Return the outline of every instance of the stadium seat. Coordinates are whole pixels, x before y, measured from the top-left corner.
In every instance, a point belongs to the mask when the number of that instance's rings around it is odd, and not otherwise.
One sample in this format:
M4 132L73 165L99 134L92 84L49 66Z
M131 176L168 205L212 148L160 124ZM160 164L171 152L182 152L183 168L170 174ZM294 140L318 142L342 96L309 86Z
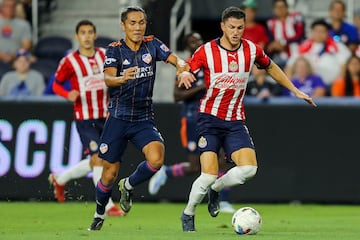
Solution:
M0 63L0 81L2 77L6 72L13 70L10 64L5 63L1 62Z
M115 39L109 37L103 36L98 36L96 40L95 41L95 46L98 47L106 48L107 47L109 43L116 41Z
M51 59L57 62L59 62L62 57L64 56L65 52L72 48L72 41L69 39L65 37L59 36L50 36L46 37L40 38L34 48L34 54L39 58Z
M58 64L58 62L54 60L50 59L38 59L37 61L31 64L30 68L39 71L44 77L45 83L49 83L48 82L50 78L56 71Z

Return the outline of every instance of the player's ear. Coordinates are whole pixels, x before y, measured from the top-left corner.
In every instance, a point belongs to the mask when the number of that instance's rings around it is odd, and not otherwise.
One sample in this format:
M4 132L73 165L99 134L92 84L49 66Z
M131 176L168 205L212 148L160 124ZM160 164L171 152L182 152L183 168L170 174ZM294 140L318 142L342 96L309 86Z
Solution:
M122 22L120 22L120 27L125 33L125 24Z
M220 26L222 31L224 31L224 27L225 27L223 22L220 22Z

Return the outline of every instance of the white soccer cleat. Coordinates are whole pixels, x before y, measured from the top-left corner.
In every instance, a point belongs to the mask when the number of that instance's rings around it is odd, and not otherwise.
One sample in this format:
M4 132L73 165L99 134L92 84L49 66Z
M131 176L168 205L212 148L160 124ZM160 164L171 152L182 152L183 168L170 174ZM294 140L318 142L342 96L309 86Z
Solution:
M159 171L153 175L149 182L148 189L149 193L152 195L156 195L162 186L166 183L167 179L167 176L165 170L165 166L161 167Z
M236 211L229 202L225 201L220 201L220 212L225 213L234 213Z

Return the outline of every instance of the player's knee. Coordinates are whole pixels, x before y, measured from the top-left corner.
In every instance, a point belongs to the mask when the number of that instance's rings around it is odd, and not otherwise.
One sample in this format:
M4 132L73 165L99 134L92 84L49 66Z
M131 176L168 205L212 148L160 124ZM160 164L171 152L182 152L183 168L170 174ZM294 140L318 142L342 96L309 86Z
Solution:
M255 176L257 171L257 168L259 167L250 165L246 165L244 166L238 166L237 168L241 171L241 175L242 177L244 182L249 180Z

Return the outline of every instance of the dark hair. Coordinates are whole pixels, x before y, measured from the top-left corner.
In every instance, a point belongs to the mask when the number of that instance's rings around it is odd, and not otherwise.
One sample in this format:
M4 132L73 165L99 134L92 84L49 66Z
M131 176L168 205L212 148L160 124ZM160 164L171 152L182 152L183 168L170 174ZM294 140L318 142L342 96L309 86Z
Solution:
M321 19L323 18L319 19L318 19L312 22L311 27L312 30L315 26L321 25L324 26L328 31L329 29L330 31L331 27L325 20L326 19Z
M347 60L346 64L345 75L345 96L354 96L353 82L352 77L348 69L348 66L350 62L352 59L357 59L360 63L360 58L358 56L354 55L353 55ZM358 73L358 74L360 78L360 73Z
M341 0L333 0L330 4L329 6L329 10L331 10L335 4L339 4L342 5L343 10L346 11L346 4Z
M232 17L238 19L242 19L246 20L246 15L244 11L237 7L232 6L227 8L222 12L222 22L225 22L227 19Z
M121 13L121 22L125 23L124 22L126 21L128 13L133 12L142 12L144 14L145 18L145 20L147 20L147 16L144 9L138 6L129 6L125 8L124 8Z
M183 43L186 47L188 44L189 40L192 36L197 35L202 39L201 33L200 35L198 32L193 31L189 33L184 36L183 41Z
M95 34L96 32L96 27L91 21L87 20L81 20L76 26L76 30L75 28L76 34L79 32L79 28L82 26L87 26L89 25L93 27Z
M278 2L282 2L287 6L285 7L289 7L289 6L287 2L287 0L275 0L273 1L273 5L271 6L273 6Z

